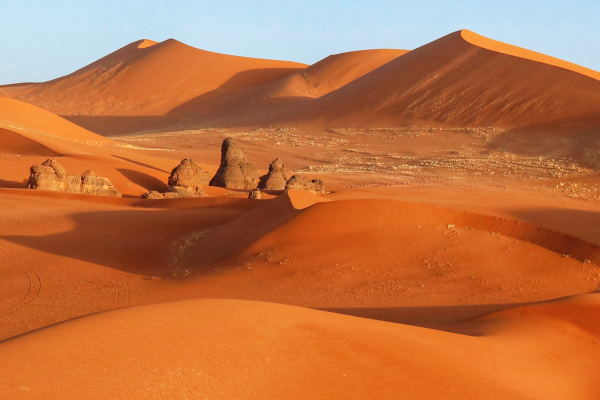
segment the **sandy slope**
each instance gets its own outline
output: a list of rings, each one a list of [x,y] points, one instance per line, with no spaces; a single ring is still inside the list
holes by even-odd
[[[420,126],[491,126],[504,128],[547,127],[566,129],[596,127],[600,121],[600,73],[564,61],[482,37],[463,29],[407,53],[400,50],[370,50],[331,56],[307,68],[302,64],[228,56],[195,49],[173,40],[160,43],[136,42],[66,77],[44,83],[0,87],[0,95],[24,100],[44,107],[94,131],[107,135],[143,130],[179,130],[197,127],[242,127],[278,124],[336,128],[352,126],[371,127],[415,125]]]
[[[474,337],[275,304],[226,300],[197,300],[133,308],[97,314],[50,327],[0,343],[3,361],[0,367],[0,392],[6,398],[128,398],[245,399],[348,398],[431,399],[450,398],[473,399],[594,399],[600,386],[598,379],[599,295],[589,295],[576,298],[488,315],[475,326],[485,330],[484,336]],[[587,317],[578,317],[582,310]]]
[[[154,119],[142,117],[159,117],[197,97],[214,97],[270,82],[303,69],[307,65],[291,62],[266,60],[232,56],[200,50],[172,39],[159,43],[144,40],[132,43],[101,59],[67,76],[47,82],[4,86],[0,90],[4,96],[26,101],[63,116],[71,116],[71,120],[95,131],[112,132],[108,124],[119,123],[126,126],[138,126],[144,123],[156,123]]]
[[[293,192],[265,202],[219,197],[168,202],[101,198],[30,191],[4,190],[0,199],[2,272],[5,280],[0,328],[4,338],[63,320],[103,310],[182,299],[205,298],[234,298],[259,300],[319,308],[337,308],[342,313],[368,315],[387,320],[415,319],[415,313],[392,312],[393,307],[457,307],[456,316],[478,314],[466,306],[489,306],[536,301],[590,292],[598,288],[600,271],[596,264],[583,263],[550,250],[566,242],[575,256],[598,247],[581,240],[570,239],[561,234],[515,221],[390,200],[364,200],[321,202],[319,197]],[[438,326],[440,314],[416,319],[426,326]],[[489,233],[500,228],[505,234]]]
[[[29,175],[29,169],[32,165],[41,163],[48,157],[55,157],[71,174],[79,174],[89,169],[93,170],[100,176],[108,177],[125,196],[138,196],[149,190],[165,190],[166,180],[170,172],[184,156],[177,152],[159,152],[163,157],[156,157],[156,151],[140,150],[126,146],[82,128],[54,114],[21,101],[0,98],[0,187],[24,188]],[[211,171],[216,168],[212,165],[207,167]]]
[[[443,124],[451,126],[472,126],[525,127],[533,125],[560,126],[568,127],[597,126],[600,120],[600,74],[566,62],[484,38],[468,31],[459,31],[418,48],[336,91],[315,101],[307,112],[329,124],[379,125],[390,126],[409,123],[414,125]],[[299,123],[308,115],[301,113],[296,119]]]
[[[276,82],[271,85],[275,88],[272,93],[276,97],[296,96],[307,97],[320,97],[341,87],[380,67],[390,61],[409,52],[406,50],[381,49],[377,50],[368,50],[351,52],[332,55],[306,68]]]

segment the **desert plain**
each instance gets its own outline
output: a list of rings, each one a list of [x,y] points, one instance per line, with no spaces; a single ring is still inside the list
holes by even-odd
[[[0,398],[7,399],[368,399],[599,399],[600,386],[600,73],[562,60],[499,42],[463,29],[413,50],[377,49],[333,55],[313,64],[246,58],[203,51],[174,40],[134,42],[69,75],[46,82],[0,86]],[[174,192],[173,170],[186,158],[208,178],[228,175],[221,151],[227,138],[257,175],[268,176],[270,162],[280,159],[288,179],[295,175],[325,183],[323,192],[301,186],[262,190],[260,199],[248,198],[257,181],[243,187],[212,183],[194,187],[194,196]],[[77,182],[77,191],[32,189],[33,170],[49,158],[60,164]],[[84,194],[86,176],[107,178],[119,196]]]

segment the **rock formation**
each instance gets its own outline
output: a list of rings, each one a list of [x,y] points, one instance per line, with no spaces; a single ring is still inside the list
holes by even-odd
[[[319,194],[325,194],[325,187],[323,181],[317,179],[311,180],[301,175],[294,175],[287,181],[285,186],[285,190],[294,189],[306,191],[310,193]]]
[[[223,141],[221,152],[221,162],[217,172],[210,182],[210,186],[215,186],[236,189],[252,189],[258,186],[259,179],[259,175],[255,166],[246,160],[242,150],[233,138],[228,138]]]
[[[103,196],[112,196],[121,197],[121,195],[112,184],[109,179],[102,177],[98,177],[93,171],[89,170],[81,175],[80,193],[83,194]]]
[[[251,191],[250,190],[249,197],[247,198],[252,199],[261,199],[262,195],[260,189],[256,188]]]
[[[283,163],[280,159],[276,159],[270,164],[268,173],[260,177],[259,189],[264,190],[284,190],[286,186],[287,179],[287,173],[285,167]]]
[[[27,188],[32,189],[50,190],[92,195],[121,197],[121,193],[113,186],[109,179],[97,176],[93,171],[87,171],[80,175],[68,175],[66,171],[56,160],[51,158],[40,165],[35,165],[30,168],[30,175]]]
[[[164,193],[160,193],[156,191],[152,191],[145,193],[142,197],[148,199],[177,198],[182,197],[201,197],[206,195],[203,185],[208,185],[210,177],[208,173],[204,171],[198,163],[190,159],[184,159],[178,166],[173,169],[168,179],[169,189]]]
[[[173,169],[168,179],[168,184],[171,188],[176,186],[195,189],[209,184],[210,178],[209,174],[202,169],[198,163],[190,159],[184,159],[178,166]]]

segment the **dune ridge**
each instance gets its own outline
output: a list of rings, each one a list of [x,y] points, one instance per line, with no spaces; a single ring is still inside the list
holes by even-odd
[[[485,126],[508,128],[539,126],[597,126],[599,120],[600,81],[578,72],[522,57],[517,57],[476,45],[464,39],[463,33],[459,31],[418,48],[392,61],[339,89],[320,98],[309,104],[295,116],[288,116],[290,122],[300,123],[312,114],[312,120],[328,126],[365,126],[365,120],[370,125],[387,126],[412,125],[468,127]],[[473,40],[474,35],[464,34],[475,43],[483,42],[488,48],[490,44],[482,39]],[[516,52],[509,46],[495,45],[494,49]],[[523,57],[533,56],[523,51]]]
[[[198,300],[139,307],[102,313],[59,324],[0,343],[3,356],[0,378],[3,395],[16,399],[37,396],[48,398],[74,398],[84,394],[93,399],[125,394],[129,398],[142,398],[149,394],[169,397],[203,395],[218,398],[257,396],[264,398],[294,398],[299,391],[312,398],[331,398],[347,394],[383,398],[410,398],[437,399],[441,397],[505,399],[545,399],[554,398],[591,399],[600,387],[592,370],[598,352],[594,343],[600,335],[597,324],[585,327],[560,321],[560,316],[583,302],[598,310],[598,295],[591,295],[565,304],[559,315],[530,311],[544,320],[544,325],[533,325],[525,318],[515,315],[482,337],[473,337],[281,305],[235,300]],[[574,370],[568,367],[568,362],[578,362],[581,367]],[[51,383],[62,388],[60,395],[47,385]],[[562,341],[574,335],[580,336],[575,343]],[[77,362],[77,372],[66,367]],[[486,325],[496,318],[493,314],[487,317]],[[550,355],[558,354],[567,364]]]
[[[501,42],[482,36],[469,30],[463,29],[460,32],[463,39],[472,44],[489,50],[513,56],[527,59],[573,71],[600,81],[600,72],[563,60],[540,53]]]
[[[114,135],[143,130],[185,130],[201,124],[223,127],[269,126],[275,124],[324,128],[357,127],[381,127],[415,125],[457,127],[492,127],[506,129],[536,127],[580,128],[595,127],[600,123],[600,73],[562,60],[489,39],[463,29],[409,52],[402,50],[366,50],[330,56],[313,65],[230,56],[196,49],[172,39],[147,47],[144,40],[133,43],[65,77],[44,83],[0,86],[0,96],[17,98],[41,106],[103,135]],[[158,74],[167,64],[171,74]]]

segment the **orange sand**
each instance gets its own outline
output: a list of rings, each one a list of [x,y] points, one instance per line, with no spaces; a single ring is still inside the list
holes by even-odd
[[[600,286],[600,212],[598,174],[586,150],[595,150],[600,90],[597,72],[462,31],[456,32],[413,51],[372,50],[333,55],[312,66],[223,55],[195,49],[173,40],[135,42],[68,76],[50,82],[0,87],[0,122],[0,399],[120,398],[216,398],[597,399],[599,390]],[[218,167],[220,141],[230,134],[239,139],[248,159],[264,174],[271,160],[281,156],[289,170],[324,179],[329,193],[319,196],[297,191],[264,193],[263,200],[247,200],[248,191],[206,187],[208,198],[144,200],[138,196],[149,190],[165,191],[168,174],[182,158],[193,157],[212,175]],[[112,181],[124,198],[99,197],[24,189],[30,167],[49,157],[54,157],[72,174],[91,169]],[[466,129],[491,124],[496,130]]]

